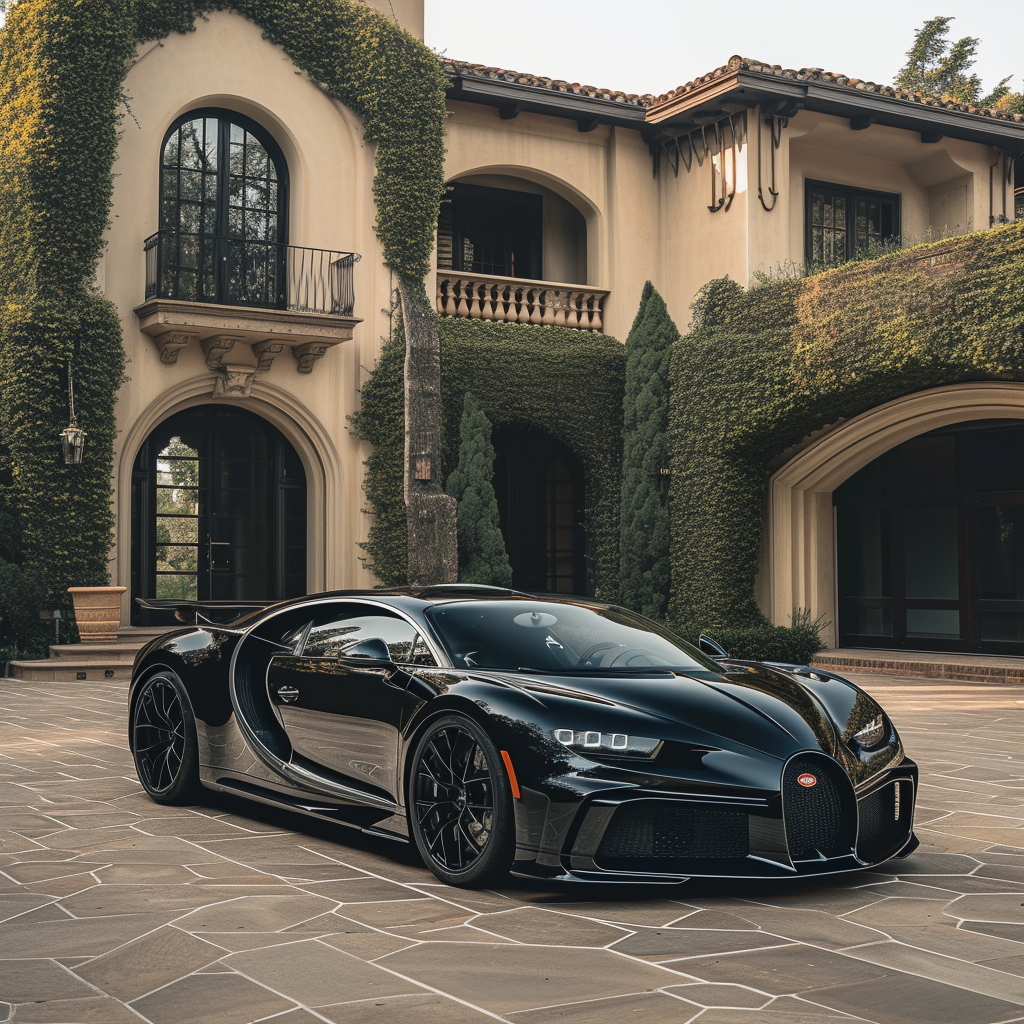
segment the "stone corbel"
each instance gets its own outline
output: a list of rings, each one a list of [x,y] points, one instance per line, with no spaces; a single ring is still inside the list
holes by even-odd
[[[297,362],[297,372],[306,374],[311,373],[315,362],[322,357],[331,346],[327,343],[311,342],[292,347],[292,352]]]
[[[252,345],[252,352],[257,361],[257,371],[262,372],[269,371],[274,359],[284,348],[285,343],[269,339]]]
[[[226,356],[240,339],[236,337],[225,335],[215,335],[202,340],[201,344],[207,364],[212,369],[220,369],[223,365]]]
[[[170,365],[176,364],[180,349],[185,347],[197,335],[193,332],[170,331],[153,338],[159,350],[161,362]]]

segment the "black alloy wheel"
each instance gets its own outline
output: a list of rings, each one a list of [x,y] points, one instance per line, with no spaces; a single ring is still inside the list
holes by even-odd
[[[486,885],[508,876],[514,855],[515,831],[511,792],[500,755],[493,742],[476,722],[462,715],[454,714],[441,717],[428,728],[415,747],[410,778],[410,822],[414,840],[426,864],[442,882],[465,887]]]
[[[173,673],[163,672],[152,676],[143,684],[135,701],[130,738],[130,743],[139,780],[150,797],[160,804],[180,804],[192,802],[199,791],[198,768],[198,748],[194,718],[189,700],[181,682]]]

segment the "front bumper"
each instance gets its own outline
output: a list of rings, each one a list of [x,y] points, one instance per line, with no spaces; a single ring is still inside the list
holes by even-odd
[[[676,883],[691,877],[792,878],[861,870],[910,853],[919,844],[912,830],[919,769],[908,758],[880,772],[856,791],[835,760],[819,754],[801,754],[789,759],[787,765],[803,773],[808,763],[831,781],[832,793],[823,793],[823,801],[801,810],[790,786],[763,796],[732,792],[688,792],[682,787],[624,785],[621,779],[565,778],[545,792],[524,787],[516,808],[517,836],[515,874],[564,880],[652,883]]]

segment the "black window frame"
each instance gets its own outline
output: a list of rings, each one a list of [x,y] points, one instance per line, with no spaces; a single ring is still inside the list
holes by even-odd
[[[438,226],[438,269],[461,273],[538,280],[543,280],[544,195],[529,191],[455,182],[448,185],[440,210]],[[465,245],[471,233],[477,236],[480,252],[472,262],[465,261]],[[480,258],[484,253],[492,258],[485,260]]]
[[[284,254],[289,243],[289,207],[290,183],[288,163],[281,148],[271,132],[256,120],[230,108],[218,107],[200,107],[188,111],[175,118],[162,137],[159,152],[158,226],[161,238],[161,263],[172,259],[176,248],[164,235],[177,235],[181,217],[181,186],[177,188],[174,224],[167,223],[165,217],[165,173],[172,168],[165,166],[165,152],[169,141],[182,125],[194,120],[212,118],[218,120],[218,168],[216,174],[216,225],[213,233],[201,231],[200,236],[210,239],[215,255],[215,296],[204,296],[198,301],[228,304],[266,306],[263,302],[232,300],[221,266],[230,250],[229,242],[246,240],[228,232],[229,204],[229,146],[231,125],[235,125],[254,136],[263,147],[275,165],[277,188],[276,236],[272,244],[277,246],[277,292],[273,306],[285,306],[284,271],[285,265]],[[176,276],[173,297],[177,297],[179,285]]]
[[[812,258],[813,248],[812,238],[813,220],[812,211],[813,193],[817,190],[844,197],[846,201],[846,250],[844,260],[830,264],[819,264],[825,266],[837,266],[855,259],[865,251],[858,248],[856,242],[856,202],[859,198],[893,203],[893,218],[895,230],[889,239],[897,246],[902,245],[902,221],[901,194],[868,189],[815,179],[804,179],[805,250],[805,261],[808,266],[819,266]]]

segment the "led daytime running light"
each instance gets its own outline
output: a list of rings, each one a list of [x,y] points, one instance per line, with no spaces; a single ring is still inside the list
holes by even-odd
[[[631,736],[621,733],[602,732],[594,730],[575,730],[567,728],[554,729],[554,736],[557,741],[565,746],[583,753],[598,753],[629,757],[651,758],[663,742],[659,739]]]

